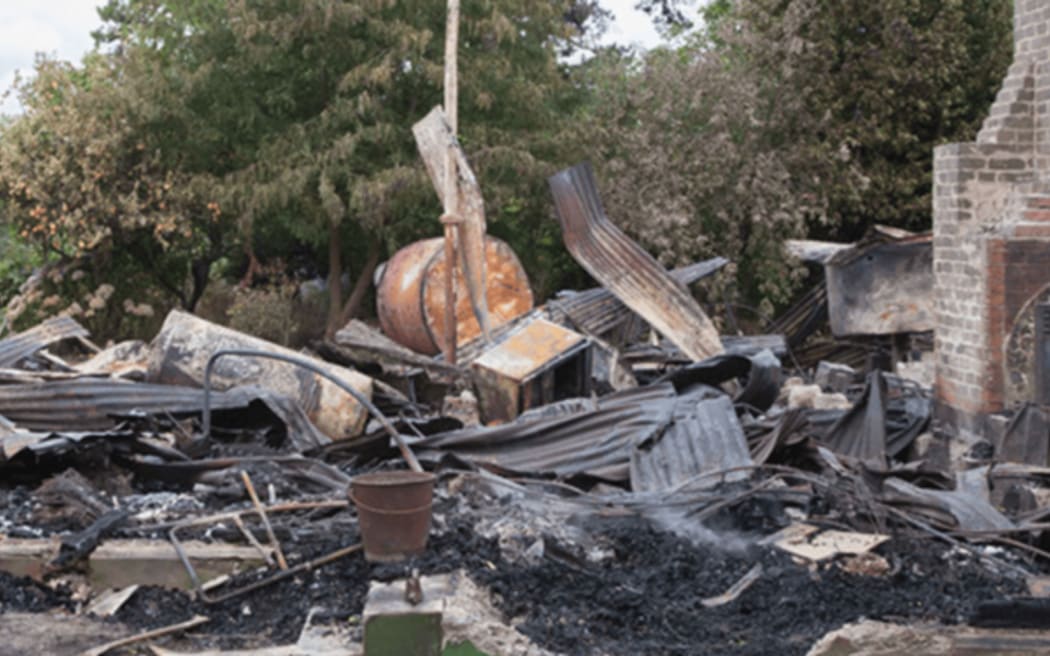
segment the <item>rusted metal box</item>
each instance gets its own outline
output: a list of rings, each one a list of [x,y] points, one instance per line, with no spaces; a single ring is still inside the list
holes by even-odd
[[[540,318],[536,318],[515,331],[502,342],[484,353],[472,363],[471,367],[478,395],[482,418],[490,424],[513,420],[524,410],[566,398],[589,395],[591,391],[591,341],[585,336]]]
[[[827,281],[829,316],[832,332],[835,336],[878,335],[934,330],[934,310],[932,250],[932,240],[929,235],[917,235],[906,238],[857,244],[836,254],[825,263]]]

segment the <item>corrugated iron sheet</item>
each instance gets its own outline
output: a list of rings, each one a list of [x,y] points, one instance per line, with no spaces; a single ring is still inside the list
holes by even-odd
[[[1002,531],[1016,528],[1016,524],[996,509],[988,500],[968,491],[961,489],[951,491],[920,488],[904,480],[897,478],[888,478],[883,483],[883,500],[888,503],[903,506],[909,510],[928,516],[943,524],[954,524],[955,529],[967,531]]]
[[[811,289],[800,299],[769,324],[766,328],[769,333],[785,334],[789,347],[793,348],[803,343],[806,339],[825,326],[828,318],[827,293],[826,283],[822,281]]]
[[[62,433],[50,432],[32,432],[26,431],[0,437],[0,463],[12,459],[23,451],[27,450],[38,456],[46,454],[54,454],[78,448],[81,444],[98,440],[122,440],[129,441],[136,438],[136,432],[130,431],[66,432]]]
[[[549,179],[566,246],[575,259],[597,280],[695,361],[721,353],[723,349],[719,335],[713,324],[686,288],[669,276],[654,258],[632,241],[606,217],[598,193],[593,171],[588,163],[584,163],[558,173]]]
[[[677,399],[673,385],[660,384],[610,395],[596,400],[582,399],[563,402],[525,413],[514,423],[501,426],[472,428],[433,436],[413,443],[420,459],[436,460],[445,451],[462,458],[515,472],[556,475],[562,477],[583,473],[613,481],[628,481],[630,453],[635,445],[658,434],[671,423]]]
[[[52,344],[68,339],[80,337],[87,338],[90,332],[70,317],[52,317],[36,326],[0,341],[0,367],[12,367],[27,357]]]
[[[744,434],[732,402],[724,394],[711,397],[712,391],[686,395],[678,399],[675,405],[673,422],[661,433],[635,448],[631,456],[630,477],[632,489],[637,492],[668,491],[682,486],[698,489],[711,487],[723,481],[735,482],[748,478],[750,472],[741,470],[729,473],[722,477],[714,476],[703,478],[702,474],[724,471],[753,465]]]
[[[553,320],[565,323],[570,323],[587,334],[601,336],[607,334],[632,317],[633,313],[611,292],[604,288],[594,288],[578,292],[568,292],[556,299],[547,303],[546,307]],[[671,277],[683,285],[688,286],[720,270],[730,262],[724,258],[718,257],[678,268],[670,272]]]
[[[75,432],[109,430],[117,424],[114,418],[136,414],[176,416],[201,413],[203,406],[203,390],[195,388],[170,385],[133,383],[125,381],[95,378],[84,378],[43,383],[0,386],[0,414],[20,428],[33,432]],[[313,425],[295,402],[261,389],[244,387],[211,394],[211,407],[216,410],[243,408],[257,400],[263,402],[288,428],[289,437],[298,448],[308,448],[330,442]]]
[[[884,372],[871,372],[868,376],[865,388],[849,410],[831,426],[821,440],[836,453],[849,456],[885,467],[887,463],[886,457],[895,458],[905,451],[927,426],[932,412],[932,403],[927,391],[916,384]]]
[[[823,264],[842,250],[851,248],[853,244],[812,240],[786,240],[784,249],[793,256],[807,262]]]
[[[997,462],[1025,463],[1042,466],[1050,465],[1050,442],[1046,439],[1050,432],[1050,415],[1041,407],[1033,403],[1025,403],[1013,417],[996,445],[995,453]]]

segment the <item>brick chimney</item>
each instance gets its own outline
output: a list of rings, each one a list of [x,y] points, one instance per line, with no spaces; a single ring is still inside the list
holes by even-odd
[[[1015,0],[1014,33],[1014,60],[976,142],[945,145],[935,149],[934,176],[934,276],[938,418],[952,425],[961,437],[971,440],[988,435],[988,416],[1034,397],[1035,304],[1050,300],[1050,3],[1046,0]]]

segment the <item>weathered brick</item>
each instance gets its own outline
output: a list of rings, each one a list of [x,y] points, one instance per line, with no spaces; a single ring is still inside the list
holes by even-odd
[[[1027,164],[1024,159],[1014,158],[1008,159],[994,159],[989,162],[989,167],[994,170],[998,170],[1021,171],[1027,169]]]

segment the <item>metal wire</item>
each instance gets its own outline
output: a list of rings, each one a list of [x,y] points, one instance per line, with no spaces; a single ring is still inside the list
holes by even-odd
[[[203,436],[205,440],[211,437],[211,377],[215,364],[220,358],[233,356],[252,357],[279,361],[306,369],[328,380],[347,393],[365,408],[372,416],[376,418],[395,442],[403,457],[413,471],[422,472],[422,468],[412,451],[391,423],[365,395],[316,364],[304,358],[254,349],[227,349],[217,351],[210,357],[205,368],[204,381]]]

